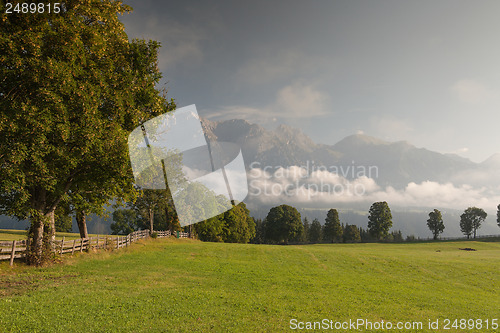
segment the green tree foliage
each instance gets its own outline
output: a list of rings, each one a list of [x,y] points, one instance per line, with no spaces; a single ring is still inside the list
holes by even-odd
[[[368,242],[373,241],[373,237],[372,236],[369,232],[369,231],[364,229],[361,226],[359,229],[362,243],[363,242]]]
[[[303,232],[302,241],[304,242],[308,242],[309,240],[309,233],[310,225],[309,221],[306,216],[303,221]]]
[[[439,234],[443,232],[445,228],[441,213],[438,209],[434,209],[434,211],[429,213],[429,218],[427,221],[427,225],[430,230],[433,234],[433,236],[434,240],[438,240]]]
[[[381,240],[387,237],[392,226],[392,215],[388,205],[385,201],[383,202],[376,202],[370,207],[368,219],[369,220],[368,225],[369,233],[377,240]]]
[[[54,212],[61,200],[67,200],[81,210],[100,207],[111,198],[133,195],[127,145],[128,133],[145,120],[167,111],[170,106],[155,88],[161,76],[157,67],[157,53],[159,46],[157,42],[134,41],[130,42],[117,15],[127,12],[131,9],[118,1],[104,0],[67,0],[59,14],[15,15],[0,13],[0,78],[0,138],[1,171],[0,176],[0,213],[24,219],[29,218],[31,223],[30,234],[31,244],[27,258],[30,263],[40,264],[43,250],[50,251],[50,242],[54,238],[55,226]],[[84,207],[85,201],[91,207]]]
[[[250,213],[245,204],[242,202],[237,205],[223,214],[223,221],[224,221],[222,234],[222,238],[224,242],[235,243],[248,243],[255,235],[255,223],[252,217],[249,215]]]
[[[359,242],[361,241],[361,237],[359,228],[357,226],[353,225],[346,224],[343,234],[343,242],[346,243],[354,243]]]
[[[114,223],[111,224],[112,234],[116,234],[127,235],[134,231],[138,230],[137,219],[137,212],[132,209],[119,209],[114,211],[112,215]]]
[[[309,229],[309,242],[312,243],[318,243],[321,241],[322,237],[322,228],[321,224],[318,219],[314,219]]]
[[[251,239],[253,243],[257,243],[256,236],[256,224],[253,218],[248,214],[250,213],[245,204],[242,202],[223,213],[194,225],[194,229],[199,239],[203,241],[239,243],[248,243]],[[263,238],[262,229],[257,237]],[[260,224],[259,228],[262,228],[262,221],[259,221]]]
[[[55,230],[58,232],[71,232],[72,230],[72,218],[70,209],[68,204],[66,203],[62,203],[56,208],[55,213]]]
[[[497,208],[497,223],[500,228],[500,205],[498,205]]]
[[[396,231],[392,231],[390,234],[391,237],[393,242],[403,242],[404,240],[401,230],[394,230]]]
[[[413,242],[417,241],[417,240],[416,236],[412,235],[407,235],[406,239],[404,240],[407,242]]]
[[[323,236],[324,240],[328,242],[337,242],[342,239],[343,229],[340,223],[338,212],[336,209],[330,209],[327,214],[325,221]]]
[[[472,233],[476,239],[476,235],[477,229],[479,229],[482,223],[487,217],[487,213],[483,209],[475,207],[468,207],[461,216],[460,225],[461,230],[469,239]]]
[[[299,242],[303,232],[303,227],[300,214],[296,208],[286,205],[280,205],[271,209],[266,218],[266,233],[268,239],[276,243],[281,243],[288,244],[288,242]]]
[[[194,226],[195,231],[199,239],[203,241],[216,242],[223,242],[223,229],[224,227],[223,214],[219,215],[211,218],[201,222],[196,223]]]
[[[142,220],[140,224],[144,229],[149,229],[151,234],[154,230],[154,222],[155,212],[162,209],[166,205],[165,190],[143,189],[140,193],[136,201],[129,205],[137,212],[137,216]]]
[[[265,243],[266,239],[265,228],[265,220],[259,219],[254,219],[255,223],[255,235],[253,239],[252,238],[251,243],[256,244],[261,244]]]

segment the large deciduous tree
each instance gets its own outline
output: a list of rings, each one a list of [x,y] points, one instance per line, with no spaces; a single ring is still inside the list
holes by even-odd
[[[224,223],[222,237],[224,242],[237,243],[247,243],[254,237],[256,232],[255,227],[255,223],[253,219],[250,215],[250,213],[246,206],[244,202],[240,202],[240,203],[224,213],[223,218]]]
[[[346,224],[345,229],[343,233],[343,241],[346,243],[351,243],[360,242],[361,240],[360,232],[359,228],[355,225],[350,225]]]
[[[479,229],[482,223],[487,217],[487,213],[483,209],[475,207],[468,207],[461,216],[460,222],[460,226],[462,233],[468,237],[469,239],[472,233],[475,239],[476,237],[477,229]]]
[[[195,224],[194,227],[196,233],[199,239],[205,241],[236,243],[247,243],[255,237],[256,233],[256,225],[253,218],[249,216],[249,211],[244,203],[240,202],[239,204],[234,206],[225,212],[216,216]]]
[[[130,42],[117,15],[127,13],[131,8],[117,1],[107,0],[67,0],[59,13],[30,14],[0,14],[0,132],[0,213],[30,219],[28,262],[35,264],[41,263],[44,252],[48,252],[55,233],[54,212],[62,199],[83,210],[100,206],[110,199],[133,193],[130,166],[128,158],[127,139],[129,132],[146,120],[169,110],[171,106],[155,87],[161,77],[157,67],[157,55],[159,44],[155,42],[135,41]]]
[[[390,228],[392,227],[392,215],[388,203],[384,201],[385,202],[377,202],[373,203],[369,210],[368,223],[368,227],[370,235],[376,239],[379,240],[383,239],[388,236]]]
[[[430,230],[433,234],[433,240],[437,240],[439,236],[439,234],[443,232],[445,228],[441,212],[437,209],[432,210],[434,211],[427,214],[429,215],[429,219],[427,221],[427,225]]]
[[[288,244],[288,242],[300,242],[303,231],[303,227],[300,214],[295,207],[284,205],[280,205],[271,209],[266,218],[266,235],[268,239],[277,243],[281,243]]]

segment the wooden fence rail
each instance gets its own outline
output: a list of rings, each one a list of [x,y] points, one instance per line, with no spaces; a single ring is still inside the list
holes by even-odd
[[[142,239],[150,237],[149,230],[139,230],[131,233],[125,236],[117,236],[99,235],[87,238],[69,240],[65,240],[64,236],[62,240],[56,240],[53,245],[56,253],[61,255],[67,253],[83,252],[84,250],[97,249],[118,249],[129,246],[132,243]],[[26,240],[14,241],[0,241],[0,260],[10,260],[10,266],[12,266],[14,259],[24,258],[26,252],[27,242]],[[164,238],[172,235],[170,231],[155,231],[158,238]],[[174,231],[174,236],[181,238],[185,238],[189,237],[189,233],[180,232],[176,233]]]

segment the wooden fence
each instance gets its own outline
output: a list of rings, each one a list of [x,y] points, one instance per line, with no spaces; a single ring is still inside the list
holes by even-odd
[[[62,240],[56,240],[53,245],[56,253],[61,255],[67,253],[83,252],[84,250],[97,249],[118,249],[129,246],[132,243],[141,239],[150,237],[149,230],[139,230],[131,233],[125,236],[112,236],[114,237],[103,235],[80,239],[66,240],[64,236]],[[10,260],[10,264],[12,267],[14,259],[24,258],[27,245],[27,240],[15,241],[0,241],[0,260]],[[154,231],[159,239],[171,236],[171,231]],[[179,233],[174,232],[174,236],[178,238],[188,238],[190,233],[178,232]]]

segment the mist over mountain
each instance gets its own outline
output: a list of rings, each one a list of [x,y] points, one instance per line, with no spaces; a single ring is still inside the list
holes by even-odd
[[[217,122],[202,120],[203,126],[210,140],[226,141],[236,143],[241,147],[247,167],[256,161],[262,167],[283,167],[315,165],[337,170],[342,169],[344,178],[350,179],[357,178],[358,173],[351,170],[356,167],[374,167],[378,169],[377,184],[383,186],[391,186],[398,189],[404,188],[410,182],[420,183],[426,181],[433,181],[444,183],[452,181],[457,174],[487,167],[500,167],[500,154],[494,155],[489,159],[481,164],[477,164],[465,158],[452,154],[444,154],[417,147],[405,141],[389,142],[369,136],[360,134],[351,135],[332,145],[318,144],[314,142],[300,130],[286,125],[280,125],[272,131],[240,119]]]
[[[339,208],[342,215],[349,216],[350,223],[366,226],[366,212],[374,201],[388,201],[394,214],[394,228],[423,237],[427,237],[426,221],[428,212],[434,208],[441,209],[448,225],[445,236],[460,236],[459,217],[465,208],[472,206],[483,207],[489,214],[481,233],[498,233],[495,218],[496,205],[500,204],[500,177],[497,172],[500,168],[500,154],[496,154],[480,164],[454,154],[445,154],[417,147],[406,141],[390,142],[362,134],[351,135],[331,145],[316,143],[300,130],[286,125],[280,125],[272,131],[240,119],[217,121],[201,120],[208,139],[212,141],[224,141],[236,143],[241,147],[248,173],[250,193],[246,201],[254,216],[264,218],[272,205],[289,204],[299,208],[302,215],[319,219],[323,224],[327,208]]]

